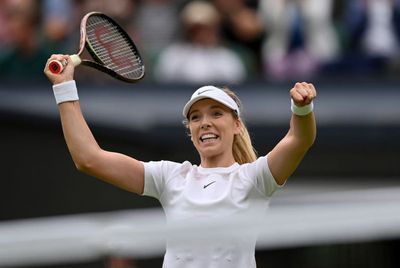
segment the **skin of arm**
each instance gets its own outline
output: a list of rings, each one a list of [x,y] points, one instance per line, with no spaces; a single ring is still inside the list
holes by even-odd
[[[58,104],[64,137],[74,163],[78,170],[121,188],[138,194],[142,194],[144,189],[144,168],[143,163],[131,157],[118,153],[106,151],[100,148],[84,118],[80,106],[79,101],[69,101]],[[73,80],[74,70],[68,55],[52,55],[47,63],[44,71],[46,75],[53,84],[57,84],[68,81]],[[69,62],[61,74],[54,74],[49,71],[48,64],[53,59],[61,61],[66,60]]]
[[[312,112],[304,116],[300,116],[293,114],[290,121],[290,127],[288,132],[284,137],[272,150],[268,155],[268,161],[269,167],[276,181],[279,185],[283,185],[296,169],[307,152],[314,142],[316,137],[316,123],[314,113]],[[301,107],[310,104],[312,100],[316,97],[316,91],[313,85],[308,83],[302,82],[304,83],[296,83],[294,87],[290,90],[290,95],[295,105]]]

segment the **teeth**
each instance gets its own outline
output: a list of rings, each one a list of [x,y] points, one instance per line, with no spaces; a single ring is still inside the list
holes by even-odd
[[[207,139],[216,139],[217,137],[217,135],[213,134],[207,134],[203,135],[199,138],[203,141]]]
[[[216,138],[216,135],[212,134],[206,134],[201,137],[203,139],[212,138]]]

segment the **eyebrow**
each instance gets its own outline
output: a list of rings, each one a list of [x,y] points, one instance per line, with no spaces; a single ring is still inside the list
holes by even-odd
[[[209,108],[212,109],[218,108],[223,109],[222,103],[221,105],[214,105]]]
[[[224,109],[222,103],[221,105],[219,104],[215,105],[214,105],[209,108],[211,109]],[[197,109],[194,110],[190,111],[188,115],[188,118],[192,113],[200,111]]]

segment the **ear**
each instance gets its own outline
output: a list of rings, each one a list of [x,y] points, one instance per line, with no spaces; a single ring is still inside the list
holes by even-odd
[[[243,125],[241,120],[239,117],[237,120],[236,118],[234,125],[235,123],[235,127],[234,134],[240,134],[242,130]]]
[[[189,138],[190,136],[190,139],[193,143],[193,138],[189,127],[187,125],[185,126],[186,128],[186,133]]]
[[[191,141],[193,141],[189,125],[188,120],[184,119],[186,120],[183,120],[183,122],[186,132],[186,134],[189,138],[190,136]]]

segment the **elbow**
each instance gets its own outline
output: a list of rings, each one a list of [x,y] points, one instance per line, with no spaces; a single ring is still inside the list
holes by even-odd
[[[87,157],[85,158],[74,159],[74,163],[77,170],[84,173],[91,173],[91,172],[94,168],[94,163],[93,159]]]
[[[74,161],[75,166],[77,170],[81,172],[85,172],[86,169],[87,171],[87,167],[83,162],[75,161]]]
[[[75,166],[78,171],[85,173],[89,170],[90,170],[89,165],[88,165],[83,162],[78,161],[74,161]]]
[[[99,161],[100,158],[101,160],[101,154],[102,150],[97,148],[89,150],[82,150],[77,152],[71,153],[72,159],[77,170],[84,173],[91,173],[91,171],[95,170],[98,165]]]

